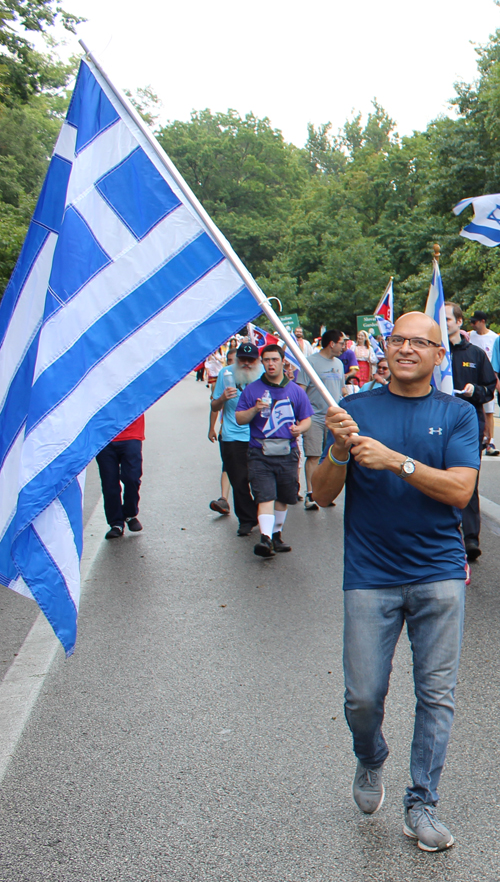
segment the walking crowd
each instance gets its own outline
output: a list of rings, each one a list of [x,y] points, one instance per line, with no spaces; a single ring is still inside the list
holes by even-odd
[[[382,727],[394,651],[405,623],[412,647],[416,710],[410,757],[411,784],[404,793],[404,832],[424,851],[441,851],[453,845],[453,835],[437,816],[438,787],[450,736],[464,619],[465,589],[470,580],[470,564],[481,555],[478,481],[482,454],[495,457],[493,398],[500,385],[500,337],[487,328],[487,316],[478,310],[469,319],[472,331],[463,331],[464,316],[458,303],[445,304],[454,396],[439,392],[432,383],[433,372],[446,356],[439,325],[425,313],[413,312],[399,317],[388,337],[375,340],[360,330],[354,344],[342,330],[326,330],[312,346],[298,327],[295,332],[300,350],[337,404],[329,407],[308,372],[295,364],[277,337],[259,347],[248,336],[235,336],[198,366],[195,377],[210,389],[208,440],[219,443],[221,462],[220,496],[210,502],[210,510],[227,518],[231,513],[230,490],[240,538],[257,531],[253,552],[265,561],[293,549],[284,536],[288,507],[303,501],[306,515],[332,504],[344,488],[344,649],[345,713],[357,762],[352,788],[353,798],[362,813],[375,814],[384,800],[383,768],[389,752]],[[133,533],[143,530],[138,516],[145,417],[140,417],[97,456],[110,539],[123,537],[125,523]],[[304,497],[299,496],[302,467],[304,471]]]

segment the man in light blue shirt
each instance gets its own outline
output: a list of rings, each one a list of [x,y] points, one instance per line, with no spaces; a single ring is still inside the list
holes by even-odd
[[[242,391],[247,385],[260,377],[262,368],[257,347],[249,343],[242,343],[237,350],[235,363],[222,370],[219,374],[215,385],[211,407],[212,413],[223,412],[221,435],[221,453],[224,470],[227,474],[233,490],[234,510],[239,521],[238,536],[248,536],[257,522],[257,506],[251,494],[248,479],[247,455],[250,432],[249,425],[240,426],[236,421],[235,413]]]

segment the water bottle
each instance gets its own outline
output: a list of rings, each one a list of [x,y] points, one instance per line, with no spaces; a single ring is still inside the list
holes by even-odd
[[[223,384],[225,389],[232,388],[236,388],[233,373],[228,369],[226,369],[223,374]]]
[[[270,416],[271,412],[272,397],[270,392],[267,388],[261,399],[266,405],[260,412],[262,417],[267,418]]]

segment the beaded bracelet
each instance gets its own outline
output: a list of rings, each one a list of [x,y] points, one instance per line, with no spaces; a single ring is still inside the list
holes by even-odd
[[[340,461],[335,458],[332,453],[332,449],[333,445],[331,445],[328,452],[328,457],[332,463],[338,466],[342,467],[347,465],[351,457],[350,451],[348,454],[348,458],[344,461]]]

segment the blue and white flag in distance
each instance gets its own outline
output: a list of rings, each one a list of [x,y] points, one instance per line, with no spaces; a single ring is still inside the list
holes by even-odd
[[[392,333],[394,325],[392,321],[385,320],[381,315],[376,315],[375,318],[376,318],[380,333],[385,337],[389,336]]]
[[[369,338],[370,345],[371,345],[378,360],[385,358],[385,354],[374,336],[370,333]]]
[[[438,263],[435,259],[433,262],[433,275],[425,309],[425,314],[431,317],[439,324],[441,331],[442,344],[445,348],[446,352],[442,363],[434,368],[432,382],[437,389],[448,394],[453,395],[453,379],[448,334],[447,330],[444,295],[441,276]]]
[[[0,582],[38,601],[68,655],[74,650],[80,587],[83,476],[86,465],[104,446],[229,337],[261,312],[260,307],[158,156],[141,129],[91,62],[82,61],[72,99],[20,256],[0,306]]]
[[[473,221],[461,230],[460,235],[466,238],[477,241],[489,247],[494,247],[500,245],[500,193],[463,199],[453,208],[454,215],[458,215],[468,206],[472,204],[474,211]]]

